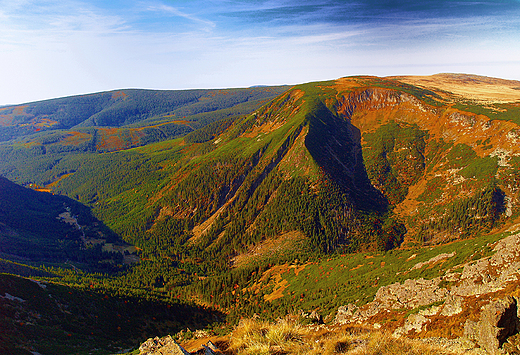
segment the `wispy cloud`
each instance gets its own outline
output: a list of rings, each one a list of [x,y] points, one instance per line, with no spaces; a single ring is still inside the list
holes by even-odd
[[[354,74],[395,75],[391,68],[411,68],[424,74],[428,67],[450,72],[449,64],[460,70],[464,62],[492,63],[501,57],[508,61],[506,77],[520,78],[520,68],[513,70],[520,46],[520,0],[465,1],[433,0],[404,1],[352,0],[114,0],[107,2],[100,0],[0,0],[0,77],[12,85],[0,87],[0,104],[19,101],[15,96],[27,96],[31,91],[38,98],[125,87],[172,88],[238,86],[265,83],[291,83],[331,78]],[[494,75],[502,67],[490,64],[488,75]]]
[[[0,3],[3,9],[0,25],[0,45],[15,42],[19,45],[44,46],[62,41],[66,38],[80,34],[93,36],[98,35],[108,35],[125,31],[130,28],[124,19],[119,16],[105,13],[96,8],[82,2],[74,1],[37,1],[25,0],[21,1],[9,2],[8,6],[3,7],[6,1]]]
[[[207,27],[208,28],[213,28],[216,26],[214,22],[201,18],[189,13],[181,11],[178,8],[162,4],[157,5],[148,6],[148,10],[155,12],[166,13],[174,16],[183,18],[199,24]]]

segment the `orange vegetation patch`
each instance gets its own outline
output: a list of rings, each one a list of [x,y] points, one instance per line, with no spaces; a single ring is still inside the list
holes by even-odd
[[[264,295],[265,301],[272,302],[272,301],[283,297],[283,292],[289,285],[288,281],[282,278],[282,274],[294,272],[296,276],[307,267],[310,263],[298,266],[296,265],[290,265],[286,263],[286,264],[274,266],[263,273],[261,277],[258,281],[248,288],[243,289],[242,292],[246,292],[249,291],[258,294],[261,290],[270,289],[272,288],[272,292]]]
[[[270,302],[283,297],[283,292],[289,285],[287,280],[282,278],[280,274],[276,274],[278,275],[275,275],[275,286],[273,292],[270,294],[264,295],[264,300]]]
[[[13,115],[20,115],[24,114],[24,110],[29,106],[25,105],[23,106],[19,106],[15,107],[13,111]]]
[[[352,78],[345,77],[347,78],[341,78],[336,80],[334,84],[331,88],[333,88],[339,92],[349,91],[360,87],[363,86],[363,82],[368,77],[364,77],[364,79],[352,77]]]
[[[38,127],[51,127],[54,125],[58,124],[58,121],[53,120],[46,118],[41,118],[37,117],[32,119],[31,122],[32,125]]]
[[[115,100],[119,98],[126,99],[128,95],[123,91],[117,91],[112,94],[111,98]]]
[[[69,177],[73,175],[73,173],[68,173],[70,174],[66,174],[58,178],[58,179],[51,183],[47,185],[46,186],[47,189],[51,189],[55,187],[60,181]]]
[[[190,121],[184,120],[174,120],[176,121],[172,121],[171,123],[183,125],[189,125]]]
[[[66,136],[60,141],[61,144],[66,145],[76,145],[89,141],[92,137],[92,135],[88,133],[72,131],[68,132]]]
[[[138,130],[125,130],[117,128],[101,128],[98,130],[100,138],[98,143],[96,147],[98,150],[111,151],[116,151],[130,148],[139,144],[140,138],[145,134]]]

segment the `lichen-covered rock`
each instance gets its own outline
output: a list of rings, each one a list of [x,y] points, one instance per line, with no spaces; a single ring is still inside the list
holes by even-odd
[[[514,298],[509,296],[490,303],[485,306],[480,316],[480,320],[476,322],[468,320],[465,324],[464,333],[466,337],[475,341],[490,354],[497,354],[502,353],[500,349],[505,342],[507,338],[517,332],[518,319],[517,312],[517,304]]]
[[[451,289],[451,293],[461,296],[471,296],[484,294],[498,291],[504,289],[507,284],[518,280],[520,275],[519,273],[520,267],[520,234],[515,234],[500,240],[493,249],[494,253],[491,257],[478,260],[470,264],[465,265],[462,273],[460,277],[460,283]]]
[[[422,331],[425,325],[431,320],[420,314],[412,314],[407,317],[404,325],[398,328],[394,331],[393,335],[398,337],[401,336],[406,335],[413,330],[418,333]]]
[[[343,324],[348,323],[352,320],[352,318],[355,313],[355,312],[360,308],[353,304],[347,304],[349,305],[339,307],[335,319],[335,323]]]
[[[441,280],[439,277],[432,280],[420,279],[416,280],[412,279],[407,280],[402,284],[396,283],[380,288],[377,292],[374,301],[381,303],[386,309],[391,309],[414,308],[445,300],[448,294],[448,290],[438,286]]]
[[[446,299],[442,308],[441,315],[444,316],[452,316],[461,313],[463,310],[462,306],[463,304],[463,297],[457,296],[450,294],[449,294]]]

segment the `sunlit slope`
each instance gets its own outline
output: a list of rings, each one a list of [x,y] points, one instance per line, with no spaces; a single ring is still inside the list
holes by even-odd
[[[154,123],[167,123],[180,126],[189,121],[196,126],[200,127],[212,121],[215,117],[204,115],[210,112],[220,111],[220,118],[243,111],[248,111],[248,107],[260,101],[271,98],[284,91],[287,87],[259,87],[246,89],[190,90],[154,90],[128,89],[60,98],[0,108],[0,141],[12,139],[19,139],[36,132],[45,132],[57,130],[68,130],[83,127],[119,127],[133,125],[140,127],[149,126]]]
[[[213,128],[217,133],[221,127],[212,126],[189,135],[184,139],[101,156],[60,182],[57,189],[93,205],[99,217],[108,222],[113,228],[144,249],[148,247],[142,238],[153,235],[164,243],[174,235],[175,244],[197,247],[208,253],[231,255],[263,240],[292,231],[300,231],[307,245],[327,252],[342,246],[352,250],[369,245],[373,248],[387,247],[377,232],[364,236],[359,233],[363,225],[352,221],[361,218],[386,219],[386,208],[380,194],[371,187],[363,169],[360,147],[343,119],[330,112],[321,100],[313,96],[312,85],[308,94],[303,86],[281,96],[246,118],[234,121],[218,135],[208,131]],[[351,147],[333,159],[321,148],[338,138]],[[349,173],[343,172],[340,167],[355,160],[359,162]],[[357,203],[365,210],[374,212],[374,216],[361,216],[356,208]],[[398,241],[390,240],[388,248]]]
[[[436,91],[440,94],[443,92],[453,94],[464,100],[471,100],[483,103],[493,104],[506,103],[517,103],[520,99],[520,82],[518,81],[464,74],[437,74],[430,76],[408,76],[394,77],[398,80],[413,85]]]
[[[198,249],[201,255],[234,257],[265,241],[273,240],[291,233],[292,241],[302,247],[324,252],[389,249],[406,241],[407,245],[446,241],[483,233],[515,223],[517,216],[519,166],[517,109],[514,102],[488,114],[489,107],[461,98],[461,93],[412,85],[396,78],[350,77],[327,82],[312,83],[296,86],[247,116],[218,121],[180,139],[112,153],[70,157],[54,162],[45,170],[49,180],[62,177],[53,189],[93,206],[96,215],[128,240],[150,253],[179,254],[179,250]],[[450,82],[465,81],[465,77],[453,75]],[[463,110],[471,102],[471,110]]]

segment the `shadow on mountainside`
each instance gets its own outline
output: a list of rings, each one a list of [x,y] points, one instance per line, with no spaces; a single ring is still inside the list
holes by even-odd
[[[362,152],[360,130],[354,126],[348,121],[333,114],[321,101],[317,101],[315,108],[308,117],[310,129],[305,142],[307,148],[315,160],[331,178],[347,191],[358,210],[369,212],[386,212],[389,204],[385,196],[372,185],[368,177],[365,167]]]

